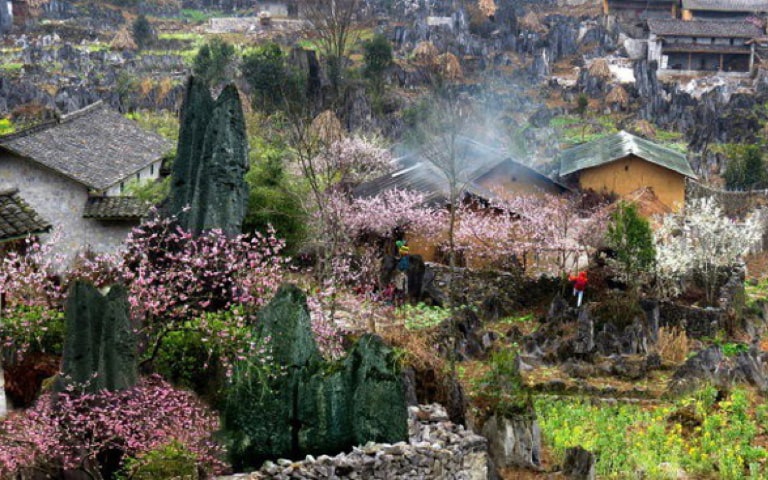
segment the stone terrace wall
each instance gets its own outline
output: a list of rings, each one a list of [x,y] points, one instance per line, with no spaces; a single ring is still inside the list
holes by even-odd
[[[423,291],[429,296],[435,289],[445,295],[449,294],[449,282],[454,282],[454,293],[459,304],[480,306],[483,311],[481,316],[506,316],[522,306],[528,306],[535,305],[544,299],[549,300],[557,292],[558,279],[543,277],[534,280],[518,273],[484,270],[476,270],[465,268],[452,268],[445,265],[434,263],[426,263],[427,272],[424,279]]]
[[[296,462],[284,459],[274,462],[266,462],[259,471],[250,474],[225,477],[219,480],[304,479],[308,478],[345,479],[374,479],[403,480],[429,479],[456,480],[484,480],[489,478],[489,462],[486,439],[449,421],[445,409],[438,404],[409,407],[409,443],[401,442],[394,444],[377,444],[371,443],[355,448],[349,453],[342,453],[333,457],[322,455],[315,458],[309,455],[305,460]]]

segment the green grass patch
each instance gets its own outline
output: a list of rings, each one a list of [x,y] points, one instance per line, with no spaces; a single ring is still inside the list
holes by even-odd
[[[0,64],[0,71],[9,72],[20,72],[24,66],[24,63],[16,62],[7,62]]]
[[[414,305],[406,304],[396,309],[395,315],[403,319],[406,329],[411,330],[418,330],[432,328],[438,325],[451,316],[451,310],[446,308],[431,306],[421,303]]]
[[[556,461],[563,461],[566,448],[579,445],[597,454],[596,474],[604,478],[634,478],[638,475],[647,479],[680,478],[676,475],[681,470],[693,478],[716,478],[723,479],[766,478],[768,471],[765,466],[768,452],[754,442],[757,436],[765,433],[764,427],[768,408],[761,404],[756,394],[744,389],[735,389],[724,399],[718,402],[716,389],[709,387],[689,396],[663,405],[640,405],[634,404],[596,405],[584,400],[540,398],[535,401],[544,440],[552,449]]]

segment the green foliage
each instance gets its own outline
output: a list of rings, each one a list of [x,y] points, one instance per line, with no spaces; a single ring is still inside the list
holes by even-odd
[[[170,480],[174,479],[195,480],[199,478],[196,455],[179,442],[175,441],[149,451],[136,458],[127,458],[121,472],[118,476],[119,479],[142,480]]]
[[[754,440],[761,431],[758,421],[764,413],[750,407],[754,401],[747,390],[735,389],[727,399],[716,403],[717,390],[709,386],[701,391],[670,404],[653,406],[632,404],[598,405],[581,400],[541,398],[536,401],[536,409],[545,442],[551,446],[556,460],[562,460],[566,448],[579,445],[597,454],[596,474],[601,477],[620,478],[642,471],[644,478],[674,478],[678,468],[695,477],[738,479],[753,475],[757,478],[765,478],[766,472],[763,464],[768,455],[764,448],[755,445]]]
[[[7,73],[14,72],[20,72],[25,64],[18,62],[3,62],[0,66],[0,70]]]
[[[749,347],[747,344],[741,343],[728,342],[721,345],[721,349],[724,355],[728,357],[732,357],[737,355],[740,353],[745,353],[749,351]]]
[[[19,304],[4,310],[0,319],[0,338],[13,339],[12,343],[4,345],[0,351],[12,355],[16,350],[45,352],[55,354],[62,354],[65,329],[64,313],[60,310],[41,306],[27,306]]]
[[[277,235],[286,240],[286,247],[290,250],[298,246],[306,232],[304,211],[299,197],[292,190],[284,169],[284,164],[287,154],[286,150],[279,144],[270,144],[259,138],[251,138],[251,167],[245,178],[249,188],[248,204],[243,222],[243,231],[247,233],[255,231],[266,232],[270,226],[275,230]]]
[[[6,118],[0,118],[0,135],[6,135],[14,132],[15,128],[10,119]]]
[[[136,121],[142,128],[152,131],[174,142],[178,142],[179,124],[179,120],[177,115],[167,111],[154,111],[144,110],[125,114],[126,118]],[[118,83],[122,77],[118,76]]]
[[[746,190],[759,189],[768,187],[768,174],[760,147],[756,145],[734,145],[729,148],[728,155],[731,159],[727,166],[723,176],[726,183],[726,188],[733,190]]]
[[[140,51],[142,50],[152,43],[154,37],[154,33],[151,25],[144,14],[140,14],[134,21],[132,25],[132,32],[134,40]]]
[[[152,205],[157,205],[163,201],[168,195],[170,188],[170,176],[164,178],[155,180],[143,181],[131,180],[125,187],[124,195],[132,196]]]
[[[378,33],[371,39],[365,42],[363,46],[365,63],[364,72],[365,76],[375,85],[381,85],[383,73],[391,66],[393,59],[392,47],[386,37]]]
[[[243,58],[242,73],[254,93],[253,106],[267,112],[271,112],[284,108],[289,104],[295,104],[304,100],[304,89],[305,83],[299,74],[288,67],[285,61],[285,56],[280,46],[275,43],[268,43],[246,53]]]
[[[431,328],[435,327],[444,321],[451,317],[451,309],[435,306],[430,306],[423,303],[419,303],[416,305],[405,304],[396,309],[396,316],[403,319],[407,330],[418,330]]]
[[[587,111],[589,101],[587,95],[581,92],[577,98],[577,103],[575,111],[578,115],[583,117]]]
[[[234,59],[235,49],[231,44],[218,37],[214,37],[211,41],[200,48],[194,60],[192,69],[194,74],[205,82],[208,86],[215,86],[230,80],[232,75],[230,68],[231,64]]]
[[[618,264],[624,281],[631,285],[637,285],[642,274],[651,268],[655,260],[655,250],[652,231],[649,222],[639,215],[636,204],[621,201],[611,215],[606,235],[608,245],[615,253],[615,259]]]

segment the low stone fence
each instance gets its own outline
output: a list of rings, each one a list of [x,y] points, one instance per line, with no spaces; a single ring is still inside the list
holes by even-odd
[[[521,307],[535,305],[545,299],[550,300],[557,291],[558,279],[545,277],[534,279],[525,276],[518,272],[508,272],[451,267],[435,263],[426,263],[426,272],[422,289],[424,296],[434,296],[437,291],[445,297],[452,291],[458,304],[477,306],[481,308],[480,314],[482,318],[495,317],[502,317],[512,313]]]
[[[717,308],[703,308],[688,306],[666,301],[659,303],[660,317],[659,326],[668,327],[680,327],[684,329],[688,337],[692,338],[715,337],[718,331],[724,327],[726,323],[727,315],[723,309]]]
[[[328,478],[409,480],[426,479],[484,480],[489,478],[489,464],[487,439],[449,421],[445,409],[438,404],[409,407],[409,443],[401,442],[394,444],[381,444],[369,443],[361,447],[354,447],[352,452],[339,454],[333,457],[326,455],[316,457],[308,456],[304,461],[279,460],[275,463],[267,461],[258,472],[223,477],[219,480],[241,480]]]

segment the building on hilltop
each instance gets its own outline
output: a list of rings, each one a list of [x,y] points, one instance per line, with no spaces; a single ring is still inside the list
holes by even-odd
[[[682,0],[682,4],[681,15],[683,20],[706,20],[729,21],[744,21],[754,16],[768,13],[768,0]]]
[[[560,165],[559,176],[566,183],[575,185],[582,190],[593,190],[600,193],[614,193],[622,197],[626,197],[644,189],[650,189],[660,202],[673,210],[681,208],[685,201],[686,178],[697,178],[685,155],[624,131],[564,150],[559,155]]]
[[[137,204],[138,200],[120,196],[130,182],[158,179],[163,157],[173,149],[171,142],[153,133],[143,130],[137,124],[98,102],[83,109],[31,128],[0,138],[0,187],[15,189],[19,198],[38,214],[44,223],[57,231],[57,242],[53,250],[70,258],[79,251],[87,249],[97,252],[111,252],[116,250],[147,210],[146,206]]]
[[[677,16],[679,0],[603,0],[603,11],[605,15],[614,15],[629,18],[639,19],[654,18],[674,18]]]
[[[727,72],[751,72],[754,66],[755,56],[754,40],[763,36],[763,30],[754,24],[747,22],[717,21],[687,21],[672,19],[648,19],[650,33],[648,43],[648,60],[658,62],[660,70]]]

